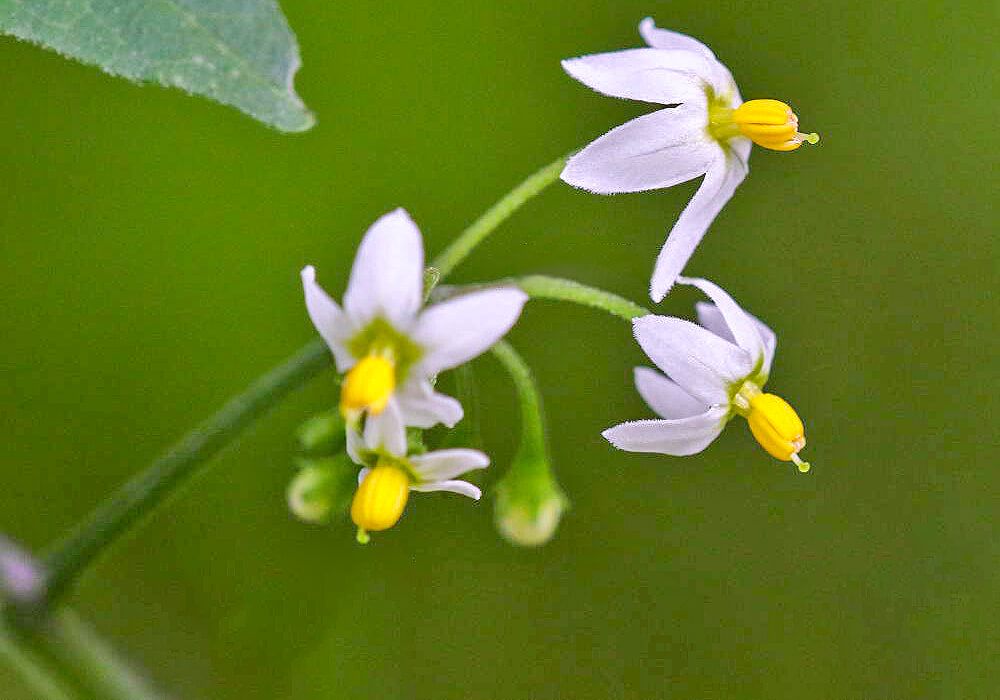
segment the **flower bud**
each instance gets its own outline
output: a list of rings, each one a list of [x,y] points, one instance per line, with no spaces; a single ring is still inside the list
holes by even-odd
[[[328,523],[335,515],[346,513],[355,485],[357,468],[343,455],[335,457],[304,459],[298,460],[300,471],[292,480],[287,490],[287,502],[292,513],[301,520],[314,523]]]
[[[549,541],[554,535],[562,515],[570,504],[551,474],[546,463],[543,473],[536,471],[532,473],[520,472],[515,466],[497,486],[496,494],[495,517],[496,526],[505,539],[514,544],[524,546],[539,546]]]
[[[338,411],[330,411],[312,416],[298,428],[297,435],[301,448],[308,453],[316,455],[331,455],[342,451],[346,442],[345,431],[345,423]]]

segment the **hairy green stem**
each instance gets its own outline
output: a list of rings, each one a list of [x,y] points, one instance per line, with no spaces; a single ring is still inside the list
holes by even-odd
[[[327,347],[321,339],[315,339],[283,363],[259,378],[242,393],[232,398],[217,412],[99,505],[73,532],[51,549],[45,559],[48,576],[45,594],[46,603],[50,608],[94,558],[141,517],[155,507],[193,474],[198,466],[204,463],[224,447],[252,422],[264,414],[289,392],[303,385],[330,365],[331,356]]]
[[[640,316],[649,315],[649,310],[627,299],[612,293],[571,280],[541,275],[531,275],[514,279],[513,282],[532,298],[566,301],[595,308],[628,321]]]
[[[130,669],[114,653],[106,643],[69,609],[63,608],[44,619],[35,627],[27,628],[8,623],[0,625],[0,651],[21,674],[28,685],[42,697],[52,700],[161,700],[163,696],[153,690],[149,683]]]
[[[440,278],[445,278],[459,264],[490,234],[505,220],[525,203],[558,179],[569,157],[567,155],[542,168],[530,176],[496,203],[468,227],[443,251],[432,261],[431,266],[440,272]]]
[[[548,458],[544,426],[544,419],[541,396],[530,369],[523,359],[507,341],[501,339],[492,347],[491,352],[507,371],[515,388],[519,403],[521,422],[521,440],[515,464],[523,467],[546,470]]]

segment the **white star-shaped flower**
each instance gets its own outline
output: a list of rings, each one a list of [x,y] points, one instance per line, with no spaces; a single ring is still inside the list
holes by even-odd
[[[686,35],[658,28],[650,17],[639,23],[640,34],[649,46],[564,60],[561,64],[570,75],[591,88],[606,95],[671,106],[628,122],[600,137],[570,159],[561,176],[568,184],[602,194],[643,191],[668,187],[705,175],[703,182],[678,219],[659,254],[651,281],[651,298],[658,302],[666,295],[710,225],[747,174],[751,142],[778,151],[795,150],[803,141],[816,142],[816,134],[799,134],[797,117],[786,104],[773,100],[754,100],[744,103],[731,74],[707,46]]]
[[[395,449],[405,440],[404,426],[427,428],[440,422],[451,427],[463,417],[463,409],[457,400],[434,391],[430,379],[440,372],[466,362],[488,349],[514,325],[528,296],[513,287],[495,287],[461,295],[423,309],[423,249],[420,231],[403,209],[397,209],[379,218],[365,234],[355,258],[341,308],[316,282],[313,266],[307,266],[301,273],[307,310],[316,328],[331,349],[339,372],[347,372],[341,391],[341,411],[355,424],[365,412],[369,423],[376,424]]]
[[[804,427],[794,411],[781,397],[761,392],[769,376],[777,339],[771,329],[745,311],[721,288],[704,279],[679,277],[677,282],[700,288],[714,303],[699,302],[696,307],[700,326],[679,318],[649,315],[632,320],[634,335],[645,353],[664,374],[645,367],[635,367],[635,384],[644,401],[663,419],[632,421],[605,430],[602,435],[618,449],[636,452],[650,452],[681,456],[698,453],[714,440],[734,415],[745,416],[756,440],[775,458],[795,462],[802,472],[810,467],[797,456],[805,444]]]
[[[364,466],[359,475],[359,486],[352,503],[351,516],[358,528],[358,540],[363,543],[368,541],[368,532],[388,529],[397,523],[406,505],[410,491],[450,491],[478,500],[482,497],[480,489],[471,483],[453,478],[470,471],[487,467],[490,461],[488,456],[477,450],[458,448],[407,455],[407,446],[394,441],[394,436],[384,431],[379,422],[368,420],[363,434],[350,430],[347,435],[347,452],[357,464]]]

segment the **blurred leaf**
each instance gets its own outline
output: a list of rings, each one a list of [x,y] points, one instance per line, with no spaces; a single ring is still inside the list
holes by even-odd
[[[297,42],[275,0],[117,0],[9,0],[0,4],[0,31],[45,46],[66,56],[102,67],[106,72],[135,80],[146,80],[199,94],[234,107],[282,131],[305,131],[316,122],[294,91],[293,78],[300,64]]]

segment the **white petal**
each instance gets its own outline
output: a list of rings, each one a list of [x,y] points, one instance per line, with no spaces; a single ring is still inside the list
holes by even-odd
[[[765,348],[763,339],[758,331],[758,323],[733,300],[731,296],[718,286],[708,280],[700,278],[678,277],[679,283],[697,287],[708,296],[719,310],[736,344],[749,353],[755,364],[763,361]]]
[[[731,150],[716,145],[716,159],[711,164],[701,185],[676,222],[657,258],[651,282],[651,299],[660,302],[672,286],[714,219],[732,196],[736,188],[745,178],[747,171],[746,164]]]
[[[560,177],[570,185],[601,194],[641,191],[669,187],[706,173],[722,148],[706,133],[707,114],[703,106],[682,105],[638,117],[616,128],[594,141],[570,159]]]
[[[703,56],[687,51],[664,51],[648,48],[638,48],[590,55],[563,60],[561,65],[567,73],[594,90],[610,96],[661,104],[675,104],[688,103],[700,105],[703,112],[707,110],[706,86],[710,84],[712,68]]]
[[[420,232],[405,210],[397,209],[382,216],[367,231],[356,254],[348,286],[344,296],[345,311],[358,326],[364,326],[374,317],[383,317],[401,331],[407,331],[422,302],[423,251]]]
[[[656,365],[687,392],[707,404],[728,404],[730,385],[745,378],[753,367],[753,360],[745,351],[695,324],[678,318],[649,315],[633,320],[633,330],[636,338],[643,350]]]
[[[662,418],[675,419],[690,417],[706,411],[706,403],[690,395],[676,383],[658,371],[645,367],[635,367],[634,372],[634,379],[636,387],[646,404]]]
[[[405,456],[407,449],[406,431],[398,405],[393,396],[385,408],[379,415],[367,415],[365,419],[364,436],[364,441],[366,448],[372,450],[383,449],[393,456]]]
[[[528,296],[518,288],[506,287],[491,289],[465,294],[428,308],[420,315],[412,334],[413,339],[426,350],[420,362],[420,373],[432,375],[463,363],[479,355],[499,340],[515,323]]]
[[[346,451],[351,460],[357,464],[363,465],[363,461],[360,453],[368,449],[365,444],[364,437],[356,430],[349,428],[345,431],[346,445]]]
[[[435,392],[429,382],[425,378],[412,379],[397,392],[396,397],[405,425],[422,428],[428,428],[440,423],[452,428],[465,415],[461,405],[455,398]]]
[[[701,451],[716,438],[726,424],[727,408],[722,406],[713,406],[700,415],[674,420],[646,420],[623,423],[603,431],[602,436],[618,449],[635,452],[652,452],[680,456],[690,455]]]
[[[409,458],[415,474],[424,482],[447,480],[472,470],[486,468],[490,461],[487,455],[479,451],[470,449],[456,448],[435,451]]]
[[[652,16],[642,19],[639,25],[639,32],[644,41],[652,48],[666,50],[679,50],[695,52],[703,57],[714,61],[717,60],[714,54],[706,45],[691,37],[680,33],[656,27]]]
[[[362,469],[359,473],[357,479],[359,487],[364,479],[371,470],[371,469],[366,467]]]
[[[329,347],[334,356],[338,371],[343,372],[354,364],[355,360],[346,347],[346,339],[352,336],[355,330],[350,320],[335,302],[315,281],[315,271],[313,266],[307,266],[300,272],[308,314],[317,330]]]
[[[735,339],[730,331],[720,311],[714,304],[706,302],[696,302],[696,310],[700,325],[729,341],[735,343]],[[751,314],[746,313],[754,324],[762,340],[764,351],[762,371],[764,375],[768,375],[773,362],[776,345],[776,337],[774,332],[765,324]]]
[[[452,480],[448,481],[430,482],[410,485],[410,490],[415,491],[427,492],[438,491],[447,491],[457,493],[471,498],[478,501],[481,497],[481,490],[473,484],[459,480]]]
[[[689,36],[676,32],[656,27],[653,18],[644,18],[639,25],[639,33],[649,46],[658,49],[672,51],[688,51],[696,53],[707,62],[710,67],[710,80],[714,91],[720,95],[726,95],[728,91],[735,94],[733,107],[738,106],[741,102],[737,88],[728,69],[718,60],[713,52],[703,43]]]

